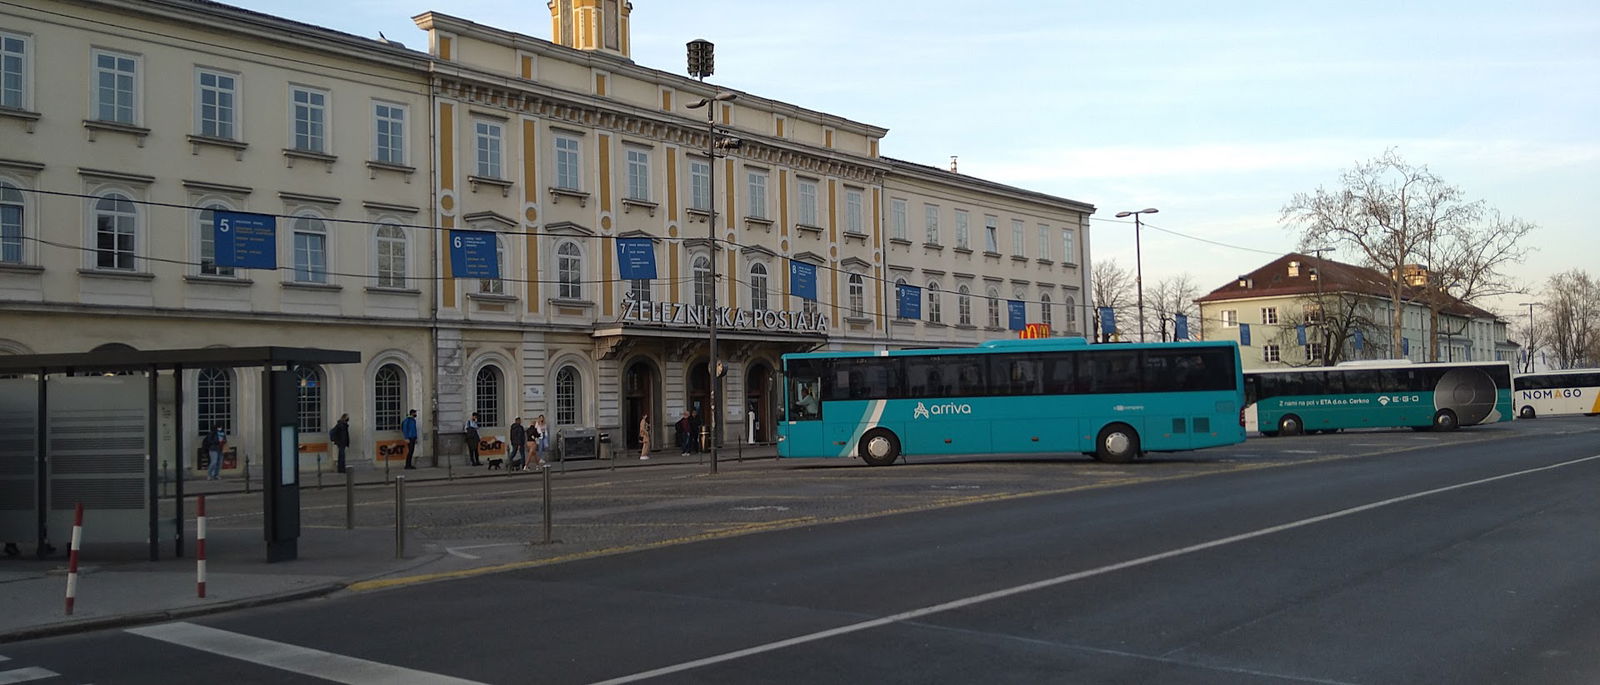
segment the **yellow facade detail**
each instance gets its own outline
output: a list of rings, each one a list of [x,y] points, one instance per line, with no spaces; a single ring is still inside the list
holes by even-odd
[[[611,187],[611,169],[610,136],[603,134],[597,136],[598,150],[599,192],[600,206],[599,210],[602,214],[612,212]],[[613,298],[615,285],[613,278],[615,251],[611,241],[602,240],[597,243],[600,249],[602,264],[602,274],[603,312],[608,317],[613,316],[615,305]],[[608,225],[602,229],[610,229]]]
[[[831,179],[828,182],[828,190],[826,226],[828,227],[830,242],[837,244],[838,238],[837,232],[836,217],[837,187],[835,180]]]
[[[779,202],[778,205],[778,221],[780,228],[780,236],[786,238],[789,233],[789,215],[787,206],[788,194],[788,169],[780,169],[778,177]]]
[[[607,95],[607,78],[605,74],[595,74],[595,93],[597,96],[604,97]]]
[[[446,36],[441,36],[438,41],[439,58],[445,60],[452,60],[452,44],[453,42],[451,38]]]
[[[454,190],[454,164],[455,160],[453,148],[454,133],[453,114],[453,105],[442,102],[439,106],[439,166],[440,170],[439,179],[440,187],[445,190]]]

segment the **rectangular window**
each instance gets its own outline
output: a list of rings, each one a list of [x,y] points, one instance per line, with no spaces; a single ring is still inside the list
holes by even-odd
[[[1280,362],[1280,349],[1278,344],[1267,344],[1262,347],[1263,359],[1264,362]]]
[[[648,202],[650,198],[650,159],[649,150],[631,147],[626,149],[627,175],[627,198],[644,202]]]
[[[406,110],[403,106],[378,102],[374,106],[375,153],[377,162],[400,165],[406,165],[405,146],[405,130]]]
[[[297,282],[316,283],[327,283],[326,235],[322,233],[296,231],[294,235],[294,259],[295,268],[294,277]]]
[[[994,216],[985,216],[985,251],[989,253],[998,253],[998,218]]]
[[[1039,253],[1038,258],[1046,260],[1051,260],[1051,231],[1049,227],[1041,224],[1038,228],[1039,230],[1039,243],[1038,247]]]
[[[1323,359],[1322,343],[1309,340],[1305,350],[1306,356],[1305,361],[1310,362],[1319,361]]]
[[[711,167],[709,162],[697,159],[689,159],[691,195],[690,208],[709,212],[711,208]]]
[[[1235,328],[1238,324],[1237,310],[1221,310],[1220,315],[1222,323],[1225,328]]]
[[[798,183],[798,193],[799,199],[797,220],[800,225],[813,226],[818,226],[817,211],[817,197],[818,187],[815,181],[800,179]]]
[[[24,110],[29,107],[27,81],[29,67],[28,58],[28,40],[20,36],[0,32],[0,107]]]
[[[580,178],[581,174],[579,147],[579,140],[574,137],[557,135],[555,139],[556,161],[556,185],[560,188],[572,190],[581,190]]]
[[[767,173],[763,171],[748,171],[747,176],[747,192],[748,216],[755,218],[767,218],[767,212]]]
[[[939,210],[938,206],[930,204],[925,204],[926,243],[934,245],[940,245],[939,224]]]
[[[958,210],[954,212],[954,226],[956,247],[962,249],[970,249],[969,236],[969,215],[966,211]]]
[[[99,120],[137,126],[136,108],[138,93],[137,59],[133,56],[103,51],[94,51],[95,76],[94,93],[95,116]]]
[[[488,178],[502,178],[502,143],[503,127],[499,123],[484,121],[476,121],[475,128],[476,176]]]
[[[291,87],[291,98],[293,105],[294,149],[307,152],[326,153],[327,149],[326,132],[327,112],[327,96],[325,92],[302,87]]]
[[[198,73],[197,96],[198,131],[201,136],[223,139],[233,139],[237,138],[236,127],[237,78],[233,75],[201,69]]]
[[[1062,254],[1061,261],[1064,263],[1074,263],[1075,245],[1075,231],[1072,229],[1062,229]]]
[[[907,233],[908,216],[907,203],[904,199],[893,199],[891,205],[891,218],[892,238],[900,240],[908,240]]]
[[[23,262],[23,225],[25,212],[22,193],[11,185],[0,181],[0,263],[19,264]]]
[[[1278,324],[1278,315],[1276,307],[1261,307],[1262,323],[1265,324]]]
[[[864,234],[863,219],[863,194],[861,190],[846,188],[846,223],[845,232],[855,234]]]
[[[1018,219],[1014,219],[1011,226],[1012,230],[1012,250],[1011,254],[1014,256],[1025,256],[1025,247],[1024,222]]]

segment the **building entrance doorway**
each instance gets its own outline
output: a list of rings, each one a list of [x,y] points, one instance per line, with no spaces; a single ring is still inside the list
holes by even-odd
[[[769,443],[773,441],[773,401],[774,387],[772,367],[759,361],[751,367],[746,380],[746,417],[753,412],[754,418],[753,443]],[[747,424],[744,428],[746,439],[751,439],[750,428]]]
[[[623,382],[622,415],[622,431],[625,437],[618,442],[631,449],[640,448],[639,429],[640,421],[648,412],[652,426],[651,440],[653,449],[661,444],[662,426],[663,417],[659,415],[658,402],[659,375],[652,363],[641,359],[630,364],[625,370]]]
[[[716,435],[714,423],[709,407],[710,393],[710,378],[707,371],[707,363],[702,360],[689,365],[685,386],[687,406],[694,411],[697,418],[706,431]],[[719,386],[718,399],[722,404],[726,402],[725,388]],[[705,447],[698,434],[695,438],[701,448]]]

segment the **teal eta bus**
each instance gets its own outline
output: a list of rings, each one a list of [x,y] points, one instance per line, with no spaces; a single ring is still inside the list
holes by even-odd
[[[779,427],[778,456],[789,458],[858,458],[872,466],[890,465],[903,455],[1084,453],[1106,462],[1127,462],[1147,451],[1178,451],[1241,443],[1244,439],[1242,416],[1244,397],[1238,347],[1232,342],[1090,345],[1082,338],[995,340],[974,348],[789,354],[783,356],[785,416]]]
[[[1403,361],[1350,362],[1331,367],[1245,371],[1246,398],[1245,429],[1258,430],[1265,436],[1296,435],[1307,432],[1333,432],[1344,429],[1382,427],[1448,431],[1464,426],[1512,420],[1511,370],[1508,361],[1416,364]]]
[[[1519,419],[1529,419],[1546,416],[1582,414],[1588,416],[1600,415],[1600,369],[1571,369],[1516,375],[1513,380],[1515,400]]]

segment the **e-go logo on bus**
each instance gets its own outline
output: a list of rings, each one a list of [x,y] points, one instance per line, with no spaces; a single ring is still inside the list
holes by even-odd
[[[1563,389],[1548,389],[1525,391],[1520,392],[1524,400],[1564,398],[1570,399],[1582,397],[1582,389],[1578,388],[1565,388]]]
[[[972,408],[970,404],[964,404],[948,403],[929,406],[919,401],[913,412],[913,419],[919,419],[948,414],[972,414]]]
[[[1397,395],[1392,397],[1388,396],[1379,396],[1378,403],[1384,407],[1391,403],[1414,403],[1422,401],[1420,395],[1411,395],[1409,396]]]

